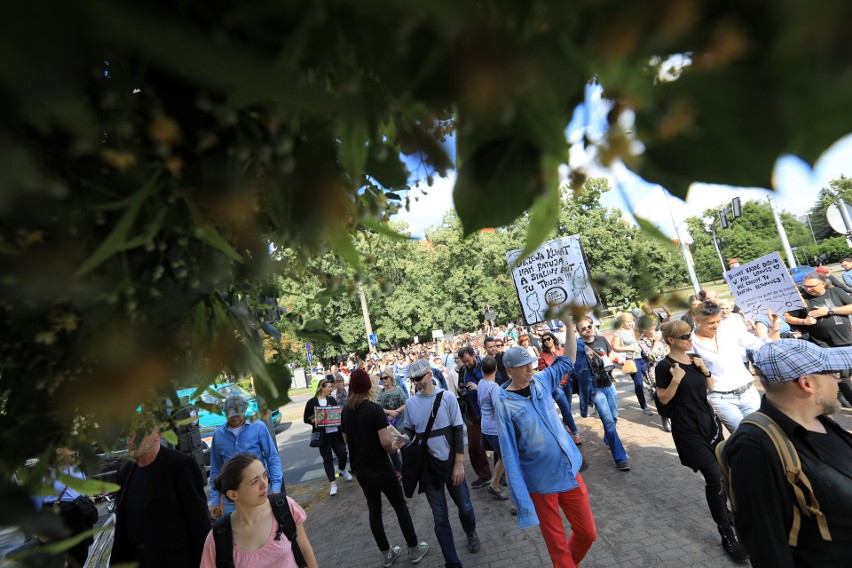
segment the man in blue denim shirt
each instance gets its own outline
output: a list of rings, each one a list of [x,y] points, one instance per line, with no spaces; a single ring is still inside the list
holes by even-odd
[[[504,363],[512,382],[501,391],[497,409],[499,442],[510,488],[517,506],[519,527],[523,529],[539,524],[554,567],[576,567],[585,556],[596,538],[596,530],[585,485],[579,473],[582,462],[582,456],[558,417],[551,393],[564,375],[573,371],[572,361],[564,356],[558,356],[551,366],[533,377],[533,365],[539,359],[521,347],[514,347],[504,354]],[[576,349],[572,326],[567,326],[569,338],[566,347],[572,360]],[[566,539],[559,508],[561,508],[572,527],[570,539]]]

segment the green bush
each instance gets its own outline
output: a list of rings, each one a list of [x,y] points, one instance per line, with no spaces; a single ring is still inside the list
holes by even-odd
[[[824,240],[817,245],[812,245],[805,247],[801,247],[801,250],[806,252],[807,259],[809,264],[813,264],[811,259],[815,253],[818,256],[826,254],[828,262],[834,263],[839,262],[843,259],[848,257],[852,257],[852,250],[846,242],[845,237],[839,236],[834,238]]]

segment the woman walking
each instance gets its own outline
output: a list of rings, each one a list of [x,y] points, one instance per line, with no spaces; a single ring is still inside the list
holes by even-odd
[[[571,378],[565,374],[557,388],[553,391],[552,396],[560,410],[566,430],[570,433],[575,444],[579,446],[583,443],[582,438],[579,433],[572,415],[571,408],[573,394]],[[542,351],[538,363],[538,370],[542,371],[552,365],[555,359],[564,354],[559,340],[553,332],[547,331],[542,336]]]
[[[285,498],[296,527],[295,542],[305,563],[298,563],[290,539],[281,535],[284,528],[280,527],[268,495],[269,482],[267,473],[261,461],[253,454],[239,453],[225,463],[213,483],[216,489],[235,505],[235,510],[218,522],[229,523],[233,548],[233,568],[318,568],[318,563],[304,528],[307,513],[290,496]],[[200,568],[217,568],[216,538],[212,529],[205,542]]]
[[[375,396],[369,376],[361,370],[354,370],[350,379],[350,397],[348,405],[343,411],[342,425],[344,438],[349,447],[355,473],[367,501],[371,531],[382,556],[383,566],[390,567],[401,553],[400,546],[390,546],[383,526],[381,494],[384,494],[395,510],[399,524],[407,544],[411,563],[416,564],[422,560],[429,548],[427,542],[419,542],[399,482],[387,454],[397,452],[388,433],[388,423],[385,412],[374,400]]]
[[[641,349],[639,345],[633,315],[628,313],[620,313],[617,317],[621,324],[620,328],[616,330],[612,340],[612,350],[618,353],[624,353],[627,360],[623,366],[629,361],[633,362],[635,369],[631,372],[627,372],[634,382],[634,392],[644,415],[650,415],[654,413],[647,404],[644,394],[644,379],[647,372],[647,366],[641,355]]]
[[[662,324],[662,337],[669,347],[669,353],[656,367],[657,396],[662,404],[670,405],[673,439],[682,465],[701,472],[705,480],[705,490],[707,503],[722,539],[722,546],[728,555],[737,560],[745,560],[747,555],[737,538],[732,525],[730,512],[727,506],[727,497],[723,489],[721,472],[713,450],[722,441],[722,429],[720,421],[707,400],[707,392],[714,389],[714,380],[702,359],[689,353],[693,345],[689,324],[679,320]]]
[[[353,477],[346,469],[347,459],[347,450],[341,434],[336,426],[321,427],[315,424],[315,414],[317,407],[337,406],[337,401],[331,394],[333,387],[333,382],[323,378],[318,384],[315,396],[306,402],[303,419],[305,423],[312,425],[312,437],[317,433],[320,438],[319,450],[323,460],[323,465],[330,485],[328,493],[332,496],[336,495],[338,491],[334,469],[332,452],[337,456],[340,473],[347,481],[352,481]]]
[[[383,410],[387,420],[387,424],[392,426],[401,432],[404,424],[404,414],[406,401],[408,397],[405,392],[396,382],[395,378],[391,374],[384,373],[382,376],[382,387],[377,396],[376,402]],[[395,451],[391,453],[391,461],[396,472],[397,477],[401,477],[402,467],[402,462],[399,452]]]

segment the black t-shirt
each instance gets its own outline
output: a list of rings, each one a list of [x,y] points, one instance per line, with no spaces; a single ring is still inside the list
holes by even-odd
[[[531,398],[531,388],[528,384],[528,386],[523,388],[516,391],[509,391],[529,399]]]
[[[812,338],[824,342],[831,347],[852,346],[852,329],[848,315],[834,315],[817,318],[817,323],[809,326],[800,326],[800,329],[810,334]],[[807,317],[808,311],[821,307],[834,308],[852,304],[852,296],[837,288],[826,288],[823,295],[815,297],[810,296],[806,293],[802,295],[808,305],[808,309],[801,309],[791,312],[794,317],[803,318]]]
[[[346,434],[352,468],[357,471],[360,466],[377,467],[390,466],[389,454],[382,446],[379,440],[378,431],[387,428],[388,424],[387,418],[381,407],[374,402],[365,401],[354,410],[348,407],[344,408],[342,415],[342,431]]]
[[[610,372],[605,371],[603,363],[600,358],[605,355],[608,356],[611,351],[611,345],[603,336],[595,336],[592,342],[584,343],[588,354],[589,366],[597,388],[608,388],[612,383],[612,377]],[[597,356],[591,353],[593,351]]]

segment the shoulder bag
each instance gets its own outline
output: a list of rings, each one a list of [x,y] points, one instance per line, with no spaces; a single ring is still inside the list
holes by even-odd
[[[413,442],[402,448],[401,452],[403,461],[402,474],[402,481],[404,493],[407,498],[413,497],[415,489],[420,485],[420,493],[426,491],[422,483],[434,481],[429,477],[435,469],[434,459],[428,448],[427,442],[440,406],[444,390],[437,394],[425,431],[422,436],[417,436]]]

